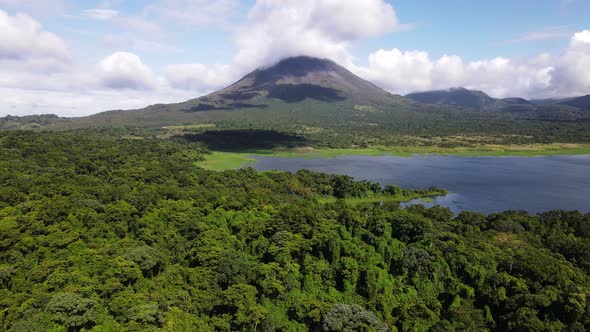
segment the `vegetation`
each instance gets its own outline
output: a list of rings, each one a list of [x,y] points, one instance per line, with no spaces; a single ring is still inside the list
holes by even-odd
[[[374,183],[353,181],[350,177],[311,173],[257,172],[250,168],[217,172],[193,166],[205,155],[201,144],[179,139],[117,139],[105,132],[63,133],[0,132],[0,318],[3,331],[286,331],[307,330],[330,331],[358,330],[369,331],[584,331],[590,324],[590,216],[576,212],[554,211],[534,216],[521,212],[505,212],[488,215],[466,212],[456,216],[445,208],[414,206],[402,210],[397,202],[350,204],[350,200],[382,195],[398,195],[404,191],[394,186],[383,188]],[[335,197],[331,202],[321,201],[326,197]]]
[[[205,154],[204,160],[197,162],[198,166],[212,170],[221,170],[234,169],[247,166],[255,162],[257,156],[296,158],[332,158],[350,155],[383,156],[387,155],[391,156],[408,157],[415,155],[423,155],[430,154],[464,156],[530,156],[561,155],[573,155],[590,154],[590,145],[580,144],[534,144],[532,145],[512,146],[488,145],[472,148],[464,147],[446,148],[422,146],[390,147],[350,148],[346,149],[310,148],[285,148],[263,149],[247,149],[239,151],[215,151]]]
[[[369,188],[364,193],[360,193],[351,197],[338,197],[333,195],[321,197],[318,201],[324,203],[335,203],[340,199],[344,199],[345,203],[350,204],[373,203],[380,203],[380,204],[392,202],[408,202],[418,198],[425,202],[429,201],[432,202],[432,196],[443,196],[449,193],[444,189],[433,187],[423,190],[403,189],[396,186],[387,185],[383,190],[378,188],[373,184],[368,184],[373,188]],[[367,183],[365,182],[360,182],[359,184]]]

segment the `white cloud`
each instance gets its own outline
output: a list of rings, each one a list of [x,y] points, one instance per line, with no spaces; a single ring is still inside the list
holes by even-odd
[[[379,35],[386,32],[393,31],[399,26],[395,11],[391,5],[382,0],[258,0],[250,12],[248,21],[245,26],[240,28],[236,39],[239,50],[235,60],[235,65],[240,68],[252,68],[262,64],[269,64],[284,57],[303,54],[334,59],[342,63],[350,63],[352,58],[349,53],[351,43],[361,38]]]
[[[139,38],[134,38],[130,36],[110,34],[105,34],[99,37],[99,42],[102,47],[110,50],[126,48],[144,54],[165,54],[169,55],[173,53],[179,53],[183,51],[176,46],[166,43],[162,43],[151,40],[146,40]]]
[[[183,34],[195,28],[220,28],[226,30],[231,28],[230,20],[239,13],[240,5],[240,0],[154,0],[136,12],[130,13],[124,13],[111,9],[92,9],[83,11],[81,15],[113,23],[118,29],[115,33],[109,32],[98,39],[101,44],[110,48],[123,47],[141,52],[151,53],[178,52],[183,46],[179,42]],[[109,8],[120,5],[120,1],[102,1],[100,8]]]
[[[398,49],[380,50],[369,55],[369,62],[367,67],[352,67],[353,71],[389,90],[393,91],[400,90],[401,88],[409,90],[423,89],[432,85],[432,74],[435,64],[429,57],[428,52],[418,51],[402,51]]]
[[[119,12],[115,10],[105,9],[89,9],[81,11],[83,16],[98,20],[110,20],[118,16]]]
[[[231,72],[229,66],[225,66],[219,65],[212,68],[202,64],[181,64],[179,65],[170,65],[165,68],[165,76],[170,85],[174,88],[184,90],[190,90],[201,93],[210,91],[225,85],[232,80],[234,75]]]
[[[240,78],[244,74],[261,66],[268,65],[288,56],[307,55],[333,59],[344,64],[352,64],[352,58],[349,53],[350,44],[359,39],[374,36],[406,27],[399,24],[393,6],[382,0],[259,0],[250,11],[247,22],[236,30],[235,40],[238,52],[230,65],[208,67],[201,64],[189,64],[166,67],[166,76],[171,86],[196,91],[208,91],[225,86]]]
[[[544,28],[539,30],[531,31],[516,38],[511,39],[506,42],[508,43],[515,43],[537,41],[542,41],[560,39],[569,38],[572,34],[569,30],[567,26],[558,26],[556,27],[550,27]]]
[[[66,13],[67,7],[65,0],[0,0],[0,5],[8,7],[31,14],[39,16],[60,15]]]
[[[132,89],[137,90],[154,88],[157,83],[156,75],[144,64],[138,56],[132,53],[124,52],[116,52],[100,61],[99,65],[100,77],[103,87],[114,89]]]
[[[553,73],[551,82],[554,94],[566,94],[570,95],[583,94],[590,94],[590,30],[584,30],[575,34],[572,38],[569,46],[565,53],[560,58]]]
[[[176,102],[194,97],[192,93],[175,90],[164,90],[150,92],[131,90],[81,90],[60,91],[42,90],[25,90],[0,87],[0,116],[10,115],[19,116],[33,114],[55,114],[68,117],[89,115],[107,110],[130,109],[142,108],[151,104]]]
[[[54,34],[43,30],[41,24],[30,16],[22,14],[18,14],[14,16],[9,15],[5,12],[0,10],[0,60],[4,60],[8,59],[15,60],[44,59],[51,59],[68,60],[70,56],[65,44],[63,40]]]
[[[545,54],[524,58],[498,58],[467,62],[457,55],[441,57],[433,60],[428,53],[423,51],[379,50],[369,55],[369,65],[362,67],[352,65],[348,68],[392,92],[403,94],[410,92],[438,89],[460,86],[482,90],[494,96],[501,97],[515,96],[535,98],[557,97],[581,95],[590,93],[590,30],[584,30],[574,34],[567,49],[559,57]]]
[[[328,0],[324,0],[313,3],[308,3],[312,8],[315,3],[315,7],[312,11],[309,21],[309,28],[315,30],[320,31],[324,34],[331,36],[336,40],[354,40],[359,38],[375,36],[394,31],[398,23],[395,11],[391,5],[386,2],[379,0],[356,1]]]
[[[167,23],[180,24],[191,26],[215,26],[224,27],[228,25],[228,19],[237,13],[240,7],[240,0],[160,0],[148,6],[145,11],[149,15],[157,18]]]
[[[39,22],[27,15],[19,14],[12,16],[0,10],[0,87],[0,117],[8,114],[17,115],[52,113],[67,116],[87,115],[110,109],[140,108],[152,103],[178,101],[194,97],[194,93],[167,88],[145,63],[135,54],[124,52],[116,52],[99,61],[94,68],[85,64],[72,61],[64,41],[58,36],[43,29]]]
[[[483,90],[498,97],[515,96],[521,96],[528,97],[538,92],[546,90],[550,84],[552,67],[549,62],[550,57],[544,56],[527,59],[511,59],[499,57],[495,59],[466,62],[460,57],[456,55],[446,55],[433,60],[428,53],[423,51],[403,51],[396,49],[391,50],[380,50],[370,55],[368,66],[364,67],[350,67],[353,71],[394,93],[405,94],[410,92],[430,90],[461,86],[473,89]]]
[[[139,16],[118,16],[112,21],[122,30],[121,33],[130,32],[133,37],[142,37],[162,41],[170,39],[170,34],[164,29],[163,25],[158,22]]]

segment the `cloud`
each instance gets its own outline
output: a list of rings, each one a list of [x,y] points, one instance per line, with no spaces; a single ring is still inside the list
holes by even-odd
[[[315,7],[312,11],[308,23],[309,29],[318,31],[337,40],[354,40],[365,37],[371,37],[394,31],[398,22],[395,11],[391,5],[383,1],[377,0],[361,1],[324,0],[315,2]],[[310,2],[309,5],[314,6]]]
[[[229,18],[237,14],[240,8],[240,0],[160,0],[146,7],[144,11],[151,17],[154,17],[161,21],[171,24],[180,24],[190,26],[209,26],[228,27]]]
[[[156,75],[144,64],[138,56],[132,53],[124,52],[116,52],[100,61],[98,65],[102,87],[113,89],[130,89],[135,90],[150,89],[154,88],[157,83]]]
[[[5,88],[0,87],[0,116],[11,115],[19,116],[33,114],[55,114],[68,117],[91,115],[100,111],[124,109],[139,109],[151,104],[176,102],[194,97],[192,93],[175,90],[168,90],[152,91],[148,93],[138,90],[66,90],[62,91],[28,90]]]
[[[177,44],[183,33],[195,28],[219,28],[227,30],[233,26],[229,23],[233,17],[240,13],[240,0],[158,0],[151,1],[136,12],[125,14],[112,9],[90,9],[82,11],[82,15],[93,19],[106,21],[113,24],[118,28],[116,33],[109,32],[98,39],[101,44],[110,48],[120,45],[137,51],[153,53],[172,52],[178,52],[183,45]],[[120,1],[103,1],[100,8],[109,8],[120,5]]]
[[[238,79],[244,74],[261,66],[269,65],[285,57],[300,55],[307,55],[333,59],[343,64],[352,64],[352,58],[349,49],[353,42],[360,39],[379,35],[399,29],[407,29],[407,25],[401,25],[392,6],[383,0],[259,0],[249,12],[247,21],[236,30],[235,41],[238,51],[231,64],[223,66],[218,65],[210,67],[199,64],[188,64],[166,67],[166,77],[170,85],[176,88],[197,91],[210,91],[227,85]]]
[[[153,21],[140,16],[119,16],[112,20],[121,30],[121,34],[126,36],[128,31],[131,36],[139,38],[148,38],[152,40],[163,41],[168,41],[171,39],[170,35],[159,22]]]
[[[61,15],[65,13],[67,9],[67,6],[65,0],[0,0],[0,5],[8,7],[31,14],[39,16]]]
[[[213,90],[228,84],[234,77],[229,66],[218,65],[212,68],[202,64],[181,64],[177,65],[170,65],[165,68],[165,76],[170,85],[174,88],[184,90],[190,90],[201,93]]]
[[[235,41],[238,51],[231,64],[208,67],[201,64],[188,64],[166,67],[166,77],[170,85],[179,89],[189,89],[195,91],[209,91],[223,87],[238,79],[244,74],[261,66],[269,65],[285,57],[300,55],[307,55],[333,59],[341,63],[352,64],[349,49],[353,42],[360,39],[375,36],[399,29],[406,29],[408,25],[401,25],[392,6],[383,0],[367,0],[363,1],[349,0],[258,0],[249,12],[247,21],[236,30]]]
[[[534,31],[529,32],[516,38],[511,39],[506,42],[508,43],[517,43],[535,41],[543,41],[548,40],[563,39],[571,37],[572,34],[566,26],[560,26],[556,27],[550,27]]]
[[[383,0],[367,0],[363,1],[349,0],[259,0],[250,11],[248,20],[245,26],[240,28],[236,38],[236,42],[239,49],[235,62],[238,67],[251,68],[261,64],[268,64],[276,61],[284,57],[303,54],[334,59],[342,63],[348,63],[352,60],[348,50],[352,43],[362,38],[370,37],[393,31],[400,26],[395,12],[392,6]]]
[[[545,91],[550,85],[552,68],[549,62],[550,57],[546,55],[528,59],[511,59],[499,57],[494,59],[466,62],[458,55],[445,55],[437,59],[432,59],[428,53],[423,51],[402,51],[398,49],[380,50],[369,55],[368,66],[361,67],[351,66],[352,71],[394,93],[405,94],[410,92],[441,89],[462,86],[473,89],[483,90],[498,97],[517,96],[531,96],[536,92]]]
[[[590,93],[590,76],[587,71],[590,66],[590,29],[574,33],[567,48],[559,57],[545,54],[522,58],[508,58],[500,57],[467,62],[457,55],[446,55],[434,60],[426,51],[403,51],[398,49],[380,50],[370,54],[367,66],[348,66],[352,71],[392,92],[403,94],[411,92],[463,86],[468,88],[482,90],[496,97],[517,96],[535,98],[557,97],[581,95]]]
[[[68,60],[70,55],[63,40],[54,34],[43,30],[41,24],[30,16],[22,14],[11,16],[5,12],[0,10],[0,60],[22,60],[39,59]]]
[[[105,9],[88,9],[82,11],[82,15],[86,17],[98,20],[110,20],[118,16],[119,12],[115,10]]]
[[[134,38],[130,36],[112,34],[105,34],[99,37],[99,42],[102,47],[108,49],[120,49],[125,48],[145,54],[165,54],[169,55],[173,53],[179,53],[183,50],[170,44],[150,40],[146,40],[139,38]]]
[[[427,51],[404,51],[397,49],[379,50],[370,54],[367,66],[350,65],[347,67],[360,76],[369,80],[394,93],[405,94],[410,92],[450,88],[459,86],[482,90],[496,97],[516,96],[534,98],[559,97],[581,95],[590,93],[590,77],[587,72],[590,67],[590,30],[583,30],[572,35],[568,48],[559,56],[544,54],[522,58],[508,58],[500,57],[467,62],[457,55],[446,55],[433,60]]]
[[[0,10],[0,87],[0,117],[8,114],[19,115],[49,113],[54,113],[66,116],[77,116],[91,114],[110,109],[122,109],[143,107],[149,103],[177,101],[194,97],[193,93],[166,87],[152,70],[135,54],[124,52],[115,52],[96,63],[95,67],[72,60],[64,41],[54,33],[45,31],[38,21],[26,14],[9,15]]]
[[[564,94],[573,95],[590,93],[590,77],[589,73],[590,63],[590,30],[584,30],[574,34],[566,51],[560,58],[553,73],[551,81],[553,94]]]

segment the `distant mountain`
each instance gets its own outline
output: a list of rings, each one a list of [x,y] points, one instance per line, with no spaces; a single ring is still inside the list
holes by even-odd
[[[500,99],[503,101],[510,104],[517,105],[531,105],[531,102],[523,98],[514,97],[512,98],[508,98]]]
[[[5,117],[0,117],[0,130],[32,130],[42,128],[46,128],[50,127],[54,125],[61,125],[65,123],[69,122],[69,119],[63,118],[53,114],[44,114],[40,115],[18,116],[13,116],[9,115]]]
[[[503,107],[507,102],[497,99],[492,98],[482,91],[465,89],[465,88],[460,87],[446,90],[429,91],[413,93],[407,95],[404,97],[420,102],[430,104],[455,106],[464,108],[468,108],[476,110],[497,109]]]
[[[574,120],[582,118],[587,118],[588,114],[584,110],[590,102],[590,96],[569,99],[565,100],[551,100],[553,99],[531,101],[521,98],[507,98],[501,99],[493,98],[481,91],[477,90],[469,90],[461,87],[443,90],[420,92],[408,94],[404,97],[420,102],[435,105],[444,105],[458,107],[483,112],[507,113],[522,118],[527,118],[547,120]]]
[[[588,108],[589,104],[588,100],[590,99],[590,95],[587,95],[578,97],[560,98],[538,99],[529,100],[530,102],[536,105],[565,105],[582,108]]]
[[[569,99],[561,102],[558,104],[566,105],[583,109],[587,109],[590,110],[590,95],[580,96],[582,97],[571,98]]]

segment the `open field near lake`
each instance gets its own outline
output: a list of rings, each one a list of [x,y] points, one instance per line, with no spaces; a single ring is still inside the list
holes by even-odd
[[[410,157],[414,155],[425,155],[429,154],[440,155],[469,156],[537,156],[560,155],[579,155],[590,154],[590,145],[582,144],[534,144],[532,145],[511,145],[507,146],[497,145],[486,145],[475,147],[444,148],[431,146],[384,147],[337,149],[318,149],[308,148],[237,151],[233,152],[225,151],[215,151],[205,156],[205,160],[197,162],[198,166],[212,170],[222,170],[240,168],[256,161],[253,156],[304,158],[332,158],[349,155],[382,156],[388,155],[402,157]]]

